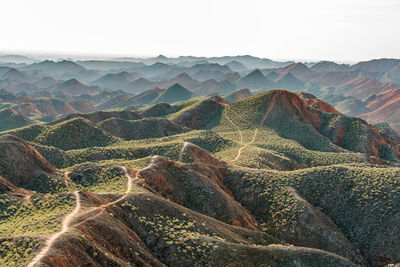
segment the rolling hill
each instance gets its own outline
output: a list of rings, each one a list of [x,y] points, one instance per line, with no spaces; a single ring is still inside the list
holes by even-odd
[[[191,92],[179,84],[174,84],[163,92],[156,98],[151,102],[154,103],[169,103],[167,104],[174,103],[179,101],[183,101],[188,100],[195,97],[195,94]]]
[[[398,60],[384,59],[345,65],[332,62],[280,62],[250,56],[204,57],[184,56],[172,58],[161,55],[153,58],[119,58],[110,60],[46,61],[0,67],[0,75],[8,74],[0,83],[0,198],[0,266],[263,266],[394,266],[400,262],[400,145],[398,103]]]

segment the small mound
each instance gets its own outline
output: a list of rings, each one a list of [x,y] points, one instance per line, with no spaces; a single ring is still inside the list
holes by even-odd
[[[134,96],[132,98],[139,102],[145,104],[149,104],[161,94],[165,91],[165,89],[161,89],[157,87],[152,89],[151,89]]]
[[[211,153],[203,149],[198,146],[188,142],[185,142],[181,150],[179,158],[181,162],[189,163],[191,164],[190,168],[210,178],[224,191],[230,195],[233,194],[224,186],[223,181],[225,176],[227,172],[228,167],[227,163],[214,157]]]
[[[35,141],[43,145],[52,146],[65,150],[78,149],[90,147],[106,146],[117,141],[116,138],[104,132],[89,120],[79,117],[53,125],[44,130],[40,135],[36,137]]]
[[[230,140],[223,138],[219,135],[212,131],[203,131],[196,137],[190,138],[186,138],[185,141],[188,142],[192,143],[204,149],[213,153],[215,153],[227,148],[231,147],[234,143]]]
[[[139,171],[137,175],[156,191],[168,199],[193,210],[215,218],[226,223],[251,229],[258,229],[256,220],[228,194],[214,181],[210,179],[205,175],[174,162],[160,156],[156,156],[151,159],[150,165],[146,168]]]
[[[260,70],[256,69],[247,75],[242,78],[238,81],[239,85],[242,88],[256,89],[263,88],[268,88],[272,86],[273,82],[264,77]]]
[[[175,123],[171,122],[166,119],[154,118],[148,118],[139,120],[131,121],[121,119],[117,118],[111,118],[100,123],[99,126],[100,127],[109,133],[115,136],[122,138],[126,140],[132,140],[148,138],[155,138],[177,134],[183,132],[183,128]]]
[[[179,84],[174,84],[174,85],[170,87],[165,91],[159,95],[156,99],[153,100],[154,103],[162,103],[162,102],[166,103],[171,104],[176,102],[189,100],[195,97],[195,94],[194,94]]]
[[[10,182],[16,186],[26,188],[31,188],[38,183],[47,183],[51,180],[48,175],[56,171],[55,167],[50,164],[37,150],[20,139],[14,136],[8,135],[0,137],[0,174]]]
[[[139,107],[143,106],[143,104],[138,102],[133,98],[135,97],[129,97],[129,95],[120,95],[113,97],[95,107],[99,109],[104,110],[118,108],[123,108],[129,106],[134,106]]]
[[[299,90],[303,88],[305,84],[304,82],[294,77],[290,72],[284,75],[283,75],[277,79],[276,78],[275,84],[275,88],[283,88],[289,90]]]
[[[53,98],[40,98],[34,100],[33,103],[35,106],[40,112],[42,116],[49,116],[56,117],[59,115],[65,115],[75,113],[77,112],[71,105],[64,100],[63,99]]]
[[[174,121],[175,123],[194,129],[200,129],[207,124],[216,117],[218,113],[222,112],[223,108],[227,103],[224,99],[218,96],[214,96],[208,99],[201,102],[197,105],[192,108],[187,110],[178,116]]]
[[[141,111],[141,115],[145,117],[160,117],[165,116],[172,113],[176,112],[176,109],[172,106],[166,103],[161,103],[153,105],[149,108],[145,109],[142,113]]]
[[[225,100],[231,103],[244,99],[248,97],[252,96],[252,94],[249,89],[242,89],[231,93],[223,97]]]
[[[20,114],[13,109],[12,108],[8,108],[6,109],[0,110],[0,131],[3,131],[18,128],[29,125],[34,123],[34,121],[30,119],[25,116]]]
[[[75,100],[70,103],[73,108],[79,112],[86,113],[92,112],[96,111],[96,109],[93,105],[93,104],[88,101],[84,100]]]

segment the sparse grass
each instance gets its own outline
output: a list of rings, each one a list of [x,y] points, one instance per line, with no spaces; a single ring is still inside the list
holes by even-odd
[[[185,262],[193,264],[196,266],[210,266],[210,260],[211,252],[219,247],[218,242],[225,239],[216,234],[214,229],[208,229],[207,223],[192,221],[186,213],[179,214],[172,216],[156,213],[151,216],[143,216],[141,212],[142,207],[134,204],[136,202],[126,201],[121,204],[121,207],[128,211],[132,220],[136,221],[143,228],[142,232],[151,236],[152,243],[156,240],[155,246],[152,245],[152,251],[155,256],[163,261],[168,254],[182,255]],[[143,195],[139,198],[143,201],[151,201],[150,197]]]
[[[42,124],[33,124],[35,125],[31,125],[23,127],[17,129],[7,130],[9,131],[0,132],[0,135],[7,134],[14,135],[26,141],[33,141],[41,132],[46,126],[45,126]]]
[[[353,164],[318,167],[285,172],[279,171],[248,171],[238,170],[233,172],[225,178],[226,184],[241,204],[248,209],[263,226],[266,232],[275,236],[280,235],[278,233],[295,231],[298,215],[303,212],[304,206],[288,191],[287,186],[295,188],[302,197],[318,208],[338,225],[350,241],[359,245],[363,252],[369,251],[378,248],[383,240],[395,242],[390,232],[396,224],[396,218],[392,215],[400,213],[400,197],[399,193],[400,183],[400,168],[380,167],[373,165]],[[263,208],[259,208],[261,204]]]
[[[61,193],[63,194],[45,196],[38,194],[32,196],[29,200],[5,194],[0,195],[0,237],[15,237],[29,235],[37,235],[57,232],[61,226],[62,217],[66,214],[71,212],[75,205],[75,199],[71,194]]]
[[[111,164],[115,162],[104,162],[101,164],[89,163],[85,163],[77,165],[70,169],[72,172],[69,177],[69,183],[72,190],[83,190],[98,193],[122,193],[126,191],[126,183],[127,179],[123,171],[117,165]]]
[[[30,125],[37,122],[37,121],[32,120],[20,114],[14,110],[10,108],[3,108],[5,109],[0,109],[0,131],[3,131],[13,129]]]
[[[201,103],[204,99],[199,98],[197,99],[191,100],[183,102],[173,105],[174,109],[175,107],[176,112],[168,115],[167,114],[166,118],[172,121],[178,117],[183,113],[188,110],[195,107]]]
[[[13,239],[15,238],[5,239],[7,238],[0,239],[0,266],[14,267],[19,267],[28,265],[33,258],[36,250],[38,248],[41,241],[40,238],[30,237],[20,237]]]
[[[71,190],[85,190],[97,193],[121,193],[126,191],[126,176],[117,166],[139,169],[148,165],[149,156],[160,155],[177,161],[184,141],[191,142],[236,165],[223,180],[236,199],[261,223],[264,232],[276,236],[283,232],[294,233],[300,216],[306,207],[292,195],[287,187],[292,187],[311,204],[318,208],[336,223],[351,242],[362,248],[362,252],[372,250],[379,238],[393,239],[387,231],[397,222],[394,214],[400,214],[399,178],[400,168],[362,164],[365,160],[365,154],[351,152],[335,145],[308,125],[292,120],[273,116],[260,125],[267,107],[265,103],[273,96],[268,92],[256,97],[237,102],[219,113],[203,129],[165,137],[126,141],[108,135],[99,139],[86,137],[84,145],[79,139],[81,129],[77,127],[71,131],[62,128],[77,118],[49,126],[35,125],[9,132],[30,141],[54,166],[76,173],[69,179]],[[0,263],[9,266],[23,265],[32,258],[31,252],[40,242],[31,236],[54,233],[60,229],[62,217],[73,210],[75,202],[71,194],[59,193],[55,195],[34,195],[29,202],[19,197],[4,194],[0,196],[0,237],[32,237],[18,241],[0,240]],[[188,262],[204,266],[209,263],[211,253],[224,238],[202,223],[191,220],[183,214],[176,216],[155,213],[146,216],[138,212],[142,207],[130,201],[124,201],[121,205],[129,215],[151,237],[143,242],[153,242],[152,253],[161,260],[165,259],[167,254],[183,255]],[[354,130],[355,136],[344,140],[349,149],[363,137],[364,131],[357,120],[346,120],[347,128]],[[178,111],[165,117],[172,120],[186,111],[200,104],[202,100],[198,99],[180,103],[173,107]],[[141,197],[140,201],[151,201],[145,190],[134,186],[130,198]],[[240,158],[233,162],[239,148],[247,143],[251,143],[243,150]],[[243,135],[242,141],[237,129],[226,117],[225,110],[229,117],[240,129]],[[335,128],[338,117],[324,122]]]
[[[118,139],[104,132],[95,125],[88,121],[84,119],[80,118],[75,118],[51,126],[42,131],[39,136],[35,137],[35,142],[45,145],[52,146],[65,150],[76,149],[88,147],[105,146],[114,143]]]

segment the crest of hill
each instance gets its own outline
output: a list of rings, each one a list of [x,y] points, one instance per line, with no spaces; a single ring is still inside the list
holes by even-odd
[[[156,103],[162,103],[160,102],[171,104],[176,102],[189,100],[197,96],[179,84],[174,84],[174,85],[170,87],[159,95],[159,96],[151,102]]]
[[[137,68],[145,66],[145,64],[136,62],[121,61],[111,60],[87,60],[83,61],[76,61],[78,64],[90,70],[97,70],[108,71],[122,69],[126,69]]]
[[[400,123],[400,88],[396,89],[391,89],[384,92],[378,95],[372,99],[367,99],[367,107],[369,108],[369,112],[361,114],[361,116],[371,122],[375,122],[386,121],[393,123]]]
[[[156,83],[150,81],[144,78],[140,78],[130,83],[125,87],[124,86],[123,90],[130,93],[140,93],[153,88],[156,86]]]
[[[143,117],[134,111],[123,110],[121,111],[98,111],[90,113],[78,113],[69,115],[56,121],[51,124],[54,124],[59,123],[64,121],[79,117],[84,118],[90,121],[95,124],[105,120],[113,117],[128,120],[135,120],[140,119]]]
[[[222,81],[224,80],[230,82],[234,82],[240,79],[241,77],[239,73],[235,72],[231,72],[231,73],[224,74],[224,75],[218,78],[218,81]]]
[[[200,95],[209,95],[217,92],[228,93],[236,89],[237,89],[237,85],[227,80],[216,81],[215,79],[210,79],[200,83],[193,91],[197,94]]]
[[[98,126],[102,129],[113,135],[121,138],[127,140],[133,140],[149,138],[157,138],[176,134],[181,133],[184,131],[182,127],[166,119],[158,118],[148,118],[130,121],[118,118],[111,118],[106,120],[99,123]]]
[[[193,89],[198,85],[198,81],[197,81],[193,79],[186,73],[182,73],[170,80],[163,82],[161,82],[157,83],[157,87],[161,88],[162,89],[166,89],[176,84],[179,84],[185,88],[189,89]]]
[[[57,80],[52,77],[48,76],[44,76],[46,77],[39,78],[38,80],[35,80],[34,84],[39,88],[49,88],[57,86],[61,81]]]
[[[71,79],[61,83],[52,89],[53,90],[57,92],[61,92],[67,95],[73,95],[92,94],[101,91],[101,89],[97,86],[87,86],[82,83],[76,79]]]
[[[374,125],[385,138],[389,140],[392,140],[393,143],[397,143],[400,144],[400,134],[394,129],[393,129],[389,123],[381,122],[375,124]]]
[[[133,266],[137,265],[148,266],[207,266],[211,262],[213,266],[230,266],[239,263],[244,266],[260,266],[264,264],[275,266],[294,266],[293,262],[302,266],[357,266],[349,260],[331,253],[316,249],[281,245],[279,241],[267,234],[261,232],[227,224],[200,213],[193,211],[151,192],[155,192],[148,184],[134,184],[140,193],[127,194],[124,200],[96,216],[80,215],[76,219],[79,223],[72,225],[68,232],[57,239],[49,252],[40,261],[46,266],[62,266],[57,262],[67,262],[74,266],[89,260],[92,265],[101,265],[112,266],[116,265]],[[107,202],[106,196],[87,192],[81,192],[82,197],[85,201],[85,205],[92,207],[99,206]],[[221,193],[211,199],[206,199],[210,207],[216,206]],[[228,202],[228,210],[240,209],[239,205]],[[208,191],[199,190],[198,196],[193,201],[212,190],[209,185]],[[170,243],[153,240],[154,232],[158,235],[159,239],[171,241]],[[88,257],[86,251],[96,251],[96,257]],[[182,184],[178,186],[190,190],[189,186]],[[205,180],[197,180],[198,184]],[[167,178],[174,179],[173,175]],[[208,187],[202,184],[203,189]],[[172,230],[171,225],[177,228]]]
[[[305,65],[302,63],[294,63],[292,64],[287,66],[276,71],[281,75],[284,75],[290,73],[296,77],[303,80],[308,80],[315,76],[315,73]]]
[[[133,96],[133,100],[134,99],[138,102],[145,104],[150,104],[159,96],[165,91],[165,89],[161,89],[157,87],[152,89],[151,89],[141,93]]]
[[[25,56],[19,55],[1,55],[0,57],[0,61],[2,62],[11,63],[22,64],[20,63],[30,64],[36,62],[37,60],[33,58]]]
[[[20,71],[16,69],[11,69],[0,78],[8,80],[22,83],[23,82],[32,82],[34,78],[32,75],[28,75],[27,73]]]
[[[0,110],[0,131],[2,131],[23,127],[35,123],[35,121],[30,119],[27,117],[18,113],[18,112],[11,108],[7,108]]]
[[[213,171],[202,173],[198,172],[180,164],[159,156],[152,157],[150,165],[146,168],[139,171],[137,175],[141,178],[156,191],[170,200],[193,210],[217,219],[228,224],[235,225],[254,230],[258,229],[258,225],[255,219],[232,198],[229,190],[221,188],[223,176],[219,178]],[[211,174],[214,174],[215,178],[210,180]],[[199,192],[205,192],[200,197]],[[196,146],[198,151],[203,149]]]
[[[255,89],[264,88],[269,88],[273,86],[273,82],[264,77],[264,76],[260,70],[256,69],[245,76],[238,81],[239,86],[243,88]]]
[[[322,86],[339,86],[360,76],[361,74],[360,70],[356,70],[352,71],[348,71],[346,72],[340,71],[336,71],[323,73],[312,78],[310,81],[318,84]]]
[[[79,112],[86,113],[92,112],[96,111],[96,109],[94,105],[88,101],[77,98],[78,99],[74,99],[69,102],[72,107]]]
[[[351,70],[359,70],[357,69],[367,72],[386,72],[399,65],[400,63],[400,59],[395,59],[383,58],[381,59],[375,59],[368,61],[360,62],[356,64],[351,67]]]
[[[346,114],[352,116],[359,116],[362,114],[368,113],[369,111],[368,106],[367,108],[367,103],[358,99],[354,97],[348,96],[345,97],[341,95],[329,95],[323,98],[325,99],[331,103],[337,110],[344,114]]]
[[[50,181],[49,174],[55,172],[56,170],[38,151],[24,141],[12,135],[4,135],[0,137],[0,175],[5,178],[14,185],[18,187],[28,188],[28,189],[32,188],[39,183],[47,183]]]
[[[78,117],[52,125],[46,128],[35,138],[35,142],[48,146],[52,146],[64,150],[79,149],[89,147],[97,147],[106,146],[116,142],[118,139],[105,132],[89,120],[79,117]]]
[[[103,76],[99,78],[92,82],[91,83],[91,84],[96,85],[103,88],[107,88],[117,90],[119,90],[124,88],[137,79],[141,78],[138,74],[134,73],[130,73],[126,71],[122,71],[124,72],[114,73],[110,73]]]
[[[55,118],[62,115],[66,115],[75,113],[80,112],[92,112],[97,109],[89,102],[84,100],[79,100],[79,98],[73,98],[65,100],[60,98],[52,97],[41,97],[31,100],[29,98],[17,101],[20,102],[12,108],[22,115],[29,116],[33,114],[37,116],[41,116],[40,120],[46,117],[51,118]]]
[[[38,98],[33,101],[33,103],[40,112],[45,116],[53,116],[55,117],[59,115],[65,115],[78,112],[69,104],[69,103],[62,99],[56,98]]]
[[[269,80],[273,81],[279,78],[280,75],[275,71],[270,71],[265,77]]]
[[[252,96],[252,94],[250,90],[246,88],[247,89],[243,89],[235,91],[225,96],[223,96],[224,99],[229,102],[232,103],[246,98]]]
[[[337,91],[345,95],[349,95],[357,98],[361,100],[366,99],[371,96],[380,94],[390,89],[400,88],[397,84],[389,83],[383,83],[375,79],[368,77],[358,77],[344,83],[338,87]]]
[[[232,70],[235,72],[243,72],[248,70],[246,66],[239,62],[234,60],[234,61],[229,62],[225,64],[227,66]]]
[[[309,93],[303,92],[305,91],[296,92],[296,94],[300,96],[307,105],[317,110],[334,114],[339,114],[339,110],[338,112],[334,107],[327,103],[319,99],[313,95]]]
[[[339,113],[328,104],[321,101],[311,100],[304,99],[293,93],[283,90],[272,90],[265,93],[250,97],[232,104],[232,108],[239,110],[243,109],[242,116],[249,121],[259,121],[264,120],[264,125],[274,129],[280,135],[285,138],[295,140],[307,148],[321,151],[328,149],[327,151],[336,150],[335,145],[351,151],[366,153],[367,155],[392,160],[397,160],[400,154],[396,145],[391,143],[378,133],[377,129],[363,120],[358,118],[349,117]],[[333,111],[334,113],[326,112],[324,111]]]
[[[35,70],[49,75],[54,77],[54,76],[58,77],[66,75],[76,74],[87,71],[87,69],[80,65],[74,62],[66,60],[56,62],[48,60],[46,60],[41,62],[32,64],[24,67],[21,69],[26,70]]]
[[[274,85],[276,88],[280,88],[293,91],[301,89],[304,87],[305,83],[295,77],[289,72],[290,73],[283,74],[277,79],[275,81]]]
[[[119,108],[123,108],[129,106],[133,107],[134,106],[137,108],[143,107],[143,104],[137,101],[136,101],[134,96],[130,96],[125,94],[126,95],[121,95],[115,96],[100,104],[96,105],[96,108],[102,110],[112,109]]]
[[[177,111],[174,107],[166,103],[160,103],[152,106],[143,110],[143,111],[139,113],[144,117],[162,117],[175,112]]]
[[[346,64],[338,64],[334,62],[328,61],[323,61],[319,62],[313,66],[311,68],[312,71],[317,71],[315,72],[321,73],[337,71],[348,71],[350,68],[350,66]]]
[[[183,112],[177,115],[173,120],[176,123],[183,126],[194,129],[199,129],[209,123],[221,112],[222,112],[223,108],[227,103],[222,97],[218,96],[214,96],[199,102],[193,105],[189,108]]]

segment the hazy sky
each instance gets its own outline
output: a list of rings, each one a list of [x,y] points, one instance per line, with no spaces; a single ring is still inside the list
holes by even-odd
[[[354,61],[385,57],[400,58],[400,0],[219,0],[34,0],[7,0],[1,2],[0,29],[0,53],[17,52],[22,53],[32,52],[70,54],[101,54],[131,56],[151,56],[162,54],[169,56],[187,55],[212,56],[246,54],[277,59],[321,59]]]

